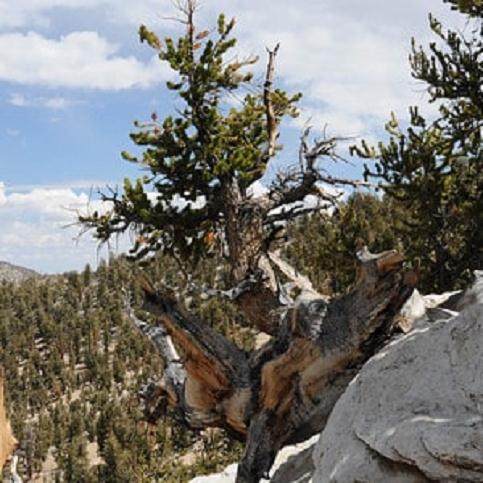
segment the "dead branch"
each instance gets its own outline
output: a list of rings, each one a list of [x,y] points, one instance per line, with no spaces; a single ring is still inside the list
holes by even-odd
[[[273,81],[275,69],[275,61],[280,45],[278,43],[273,50],[267,48],[268,56],[268,61],[263,93],[263,100],[265,105],[267,129],[268,147],[267,149],[266,158],[269,159],[274,156],[276,149],[276,142],[278,135],[278,128],[277,121],[273,104],[272,93]]]

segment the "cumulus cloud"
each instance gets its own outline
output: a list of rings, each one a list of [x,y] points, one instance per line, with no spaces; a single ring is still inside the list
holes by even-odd
[[[281,47],[277,61],[277,82],[293,91],[301,90],[304,94],[302,116],[293,124],[300,129],[309,119],[314,128],[322,129],[328,123],[329,133],[347,136],[362,135],[366,137],[383,126],[393,110],[406,118],[408,106],[427,102],[423,87],[411,78],[408,60],[411,36],[426,44],[431,36],[426,16],[430,10],[447,24],[454,25],[458,22],[441,0],[429,0],[425,2],[415,0],[384,2],[380,0],[347,0],[343,2],[335,0],[305,0],[302,5],[292,0],[281,0],[261,3],[255,0],[219,0],[215,2],[202,2],[199,17],[203,27],[209,25],[220,10],[237,18],[236,34],[239,39],[239,50],[242,56],[251,53],[259,54],[261,59],[256,70],[256,79],[262,85],[266,58],[265,46],[272,47],[280,41]],[[427,108],[426,114],[434,113],[435,109]]]
[[[7,195],[6,208],[11,208],[15,210],[17,214],[21,216],[36,212],[41,215],[43,220],[51,219],[57,222],[67,222],[73,218],[72,211],[86,206],[89,200],[87,194],[83,193],[77,194],[71,189],[50,189],[36,188],[29,192],[25,193],[20,193],[14,192]]]
[[[89,192],[105,186],[112,185],[116,186],[116,185],[122,184],[109,181],[94,179],[81,179],[65,182],[39,185],[37,184],[24,184],[10,185],[7,187],[9,192],[14,192],[21,193],[28,192],[39,189],[42,190],[79,190]]]
[[[305,0],[303,7],[290,0],[266,2],[261,7],[259,2],[243,0],[233,3],[222,0],[208,8],[211,14],[215,14],[215,8],[234,13],[237,17],[242,49],[260,53],[264,59],[264,45],[272,46],[280,41],[281,47],[277,60],[279,80],[292,89],[304,92],[304,111],[297,122],[298,128],[309,119],[313,126],[323,128],[327,123],[331,134],[348,135],[366,135],[377,127],[381,128],[392,110],[405,115],[409,105],[425,103],[424,87],[418,84],[411,78],[408,61],[410,38],[414,36],[424,43],[428,41],[429,33],[426,16],[430,10],[451,24],[454,20],[439,0],[421,2],[414,0],[389,2],[348,0],[344,2],[333,0]]]
[[[57,272],[72,269],[82,269],[87,262],[95,265],[101,256],[108,256],[106,250],[99,252],[97,244],[88,233],[77,240],[80,228],[72,224],[76,221],[76,211],[85,211],[89,201],[89,195],[85,192],[78,192],[71,188],[49,188],[37,187],[25,192],[6,189],[4,183],[0,183],[0,247],[0,259],[33,268],[43,272]],[[90,209],[101,211],[108,208],[98,200],[90,201]],[[121,240],[118,250],[126,249],[126,240]]]
[[[78,31],[55,39],[47,38],[35,32],[23,33],[5,33],[0,35],[0,80],[16,83],[54,87],[83,88],[106,90],[118,90],[136,87],[147,87],[165,78],[168,72],[155,57],[149,63],[144,63],[131,56],[127,57],[116,55],[119,47],[110,43],[96,32]],[[63,102],[58,99],[50,101],[50,107],[59,107]]]
[[[162,16],[158,14],[163,4],[158,0],[140,0],[136,2],[129,2],[117,0],[17,0],[13,2],[9,0],[0,0],[0,29],[8,29],[26,27],[47,27],[51,24],[50,13],[55,9],[61,8],[71,10],[79,9],[83,11],[91,11],[97,16],[104,13],[106,18],[112,22],[119,22],[137,25],[142,22],[157,20]]]
[[[279,78],[292,88],[303,90],[306,95],[304,121],[311,117],[322,124],[327,123],[338,134],[362,134],[376,126],[381,127],[391,111],[406,112],[407,106],[423,100],[422,88],[411,79],[407,60],[410,36],[414,35],[425,43],[428,35],[427,16],[429,9],[445,21],[455,22],[448,9],[440,0],[383,2],[379,0],[349,0],[342,2],[335,0],[305,0],[302,7],[292,0],[261,3],[255,0],[218,0],[214,2],[202,2],[198,17],[200,28],[211,24],[220,10],[238,18],[237,33],[240,39],[240,53],[252,52],[264,55],[264,47],[280,41],[282,48],[277,62]],[[94,32],[74,32],[58,40],[50,39],[31,32],[27,34],[12,33],[0,35],[0,47],[3,53],[0,62],[0,79],[28,84],[106,89],[119,89],[152,85],[167,73],[161,70],[159,62],[143,63],[134,58],[116,55],[116,48]],[[14,3],[0,0],[0,17],[5,25],[28,27],[48,23],[49,15],[54,8],[82,9],[101,19],[103,13],[111,20],[127,24],[145,23],[165,33],[178,25],[172,22],[162,21],[163,17],[173,13],[169,3],[160,5],[158,0],[138,0],[135,4],[114,0],[19,0]],[[264,65],[261,61],[258,73],[261,79]]]

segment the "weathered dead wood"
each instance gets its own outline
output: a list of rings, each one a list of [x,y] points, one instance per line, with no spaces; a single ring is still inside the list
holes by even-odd
[[[9,459],[17,444],[17,442],[13,435],[10,424],[6,416],[4,396],[4,370],[0,366],[0,474],[5,462]]]
[[[348,294],[328,304],[322,300],[313,300],[298,305],[290,315],[290,338],[287,348],[262,366],[258,404],[249,428],[245,456],[239,468],[238,482],[259,481],[269,470],[279,449],[287,444],[301,441],[318,432],[323,428],[333,406],[361,365],[385,342],[393,330],[394,316],[412,291],[411,277],[401,274],[402,258],[396,252],[387,252],[374,257],[365,250],[360,253],[361,265],[360,279],[355,289]]]
[[[143,283],[146,299],[144,308],[158,318],[159,326],[151,327],[136,318],[131,310],[127,313],[136,326],[152,340],[154,345],[165,359],[167,351],[171,360],[167,365],[162,383],[156,387],[151,385],[152,397],[161,397],[160,390],[164,388],[168,395],[168,403],[175,407],[188,425],[193,428],[203,428],[209,426],[217,426],[226,428],[238,438],[243,438],[246,431],[244,420],[245,415],[239,412],[246,406],[239,404],[238,399],[244,399],[249,392],[249,368],[246,354],[216,331],[185,312],[171,295],[158,293],[149,284]],[[171,339],[179,346],[180,354],[172,347]]]
[[[246,441],[245,455],[239,466],[238,483],[257,482],[268,473],[279,449],[286,445],[303,440],[322,429],[335,403],[359,368],[387,339],[394,330],[394,317],[412,291],[414,276],[402,273],[402,256],[392,251],[374,256],[364,249],[358,254],[361,263],[358,283],[350,293],[330,302],[309,293],[287,308],[286,313],[270,341],[261,348],[248,355],[204,323],[186,313],[172,296],[158,292],[148,285],[145,289],[146,301],[145,309],[157,317],[159,328],[149,329],[134,319],[137,326],[151,338],[162,355],[166,357],[168,336],[180,350],[180,356],[168,355],[179,370],[165,373],[166,380],[162,386],[166,388],[169,403],[176,407],[188,425],[195,428],[214,426],[225,427],[233,436]],[[173,397],[169,392],[173,387],[177,388]]]
[[[266,112],[268,145],[266,158],[268,159],[274,156],[276,151],[276,145],[278,134],[278,127],[272,97],[272,92],[275,69],[275,61],[280,45],[278,43],[273,50],[267,49],[268,55],[268,61],[265,82],[264,84],[263,99]]]

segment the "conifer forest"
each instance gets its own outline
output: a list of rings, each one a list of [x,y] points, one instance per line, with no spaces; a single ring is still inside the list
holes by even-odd
[[[219,472],[236,462],[233,483],[255,483],[272,478],[281,451],[329,431],[363,371],[395,350],[399,340],[424,340],[419,319],[454,321],[460,312],[473,314],[475,327],[483,311],[463,312],[466,305],[482,303],[476,292],[483,267],[483,5],[481,0],[442,0],[442,4],[466,26],[464,32],[429,15],[427,45],[408,37],[409,73],[426,96],[426,106],[407,106],[407,112],[391,112],[377,139],[365,139],[306,123],[288,149],[283,136],[299,121],[304,94],[280,82],[284,43],[266,46],[265,57],[238,55],[237,20],[222,12],[207,26],[198,18],[203,2],[192,0],[173,1],[176,15],[167,36],[146,24],[139,27],[138,40],[170,73],[162,88],[170,95],[169,115],[146,111],[144,121],[134,121],[130,150],[122,151],[122,163],[137,169],[138,179],[127,175],[122,186],[93,191],[88,206],[72,214],[80,237],[94,239],[102,247],[127,239],[129,248],[82,270],[45,275],[10,265],[0,266],[0,366],[3,370],[6,415],[17,444],[2,472],[6,481],[61,482],[182,482]],[[382,440],[398,427],[372,432],[375,441],[360,436],[374,456],[379,450],[390,463],[380,463],[385,475],[359,481],[483,481],[481,414],[460,417],[476,434],[460,443],[443,430],[432,439],[406,431],[404,448],[414,450],[415,458],[384,449]],[[454,406],[482,407],[483,383],[478,387],[481,352],[472,355],[466,372],[475,371],[471,387],[461,389],[468,401]],[[309,481],[342,481],[325,473],[328,450],[315,450]],[[422,468],[413,437],[444,466],[468,473],[438,473],[438,464]],[[417,407],[435,407],[434,424],[459,419],[436,412],[450,409],[422,401],[415,394],[415,419],[431,417]],[[340,456],[329,473],[334,476],[348,461]]]

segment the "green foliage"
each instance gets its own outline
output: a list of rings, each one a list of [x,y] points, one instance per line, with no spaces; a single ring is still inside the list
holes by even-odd
[[[290,227],[289,238],[290,242],[285,251],[289,260],[302,273],[310,274],[310,278],[316,289],[325,294],[332,295],[343,292],[355,282],[357,267],[355,254],[363,245],[367,245],[371,251],[376,253],[395,248],[402,250],[401,243],[397,235],[397,229],[401,222],[402,215],[389,199],[381,199],[370,194],[354,193],[347,201],[340,204],[333,214],[323,212],[300,220]]]
[[[53,459],[54,467],[42,476],[49,481],[145,481],[186,481],[195,475],[216,470],[238,458],[241,445],[230,442],[222,431],[215,431],[212,438],[183,465],[178,460],[193,450],[193,445],[200,436],[183,428],[169,414],[155,426],[147,425],[136,394],[149,377],[161,377],[163,364],[146,340],[137,334],[123,315],[125,289],[136,296],[141,292],[134,278],[132,265],[122,258],[101,265],[95,273],[88,266],[81,274],[73,273],[27,281],[19,285],[0,283],[0,366],[5,367],[7,405],[14,432],[20,443],[20,474],[28,480],[40,471],[45,461]],[[214,325],[230,338],[248,349],[253,346],[253,335],[245,329],[237,329],[233,322],[240,316],[231,305],[213,300],[205,301],[194,298],[191,309],[197,314],[207,314]],[[145,269],[151,278],[177,284],[180,276],[176,263],[168,258],[157,258]],[[216,263],[208,261],[200,265],[197,275],[202,283],[214,282]]]
[[[483,0],[442,0],[446,3],[450,3],[452,6],[452,10],[457,10],[461,12],[472,16],[473,17],[482,19],[483,15]]]
[[[175,79],[167,82],[166,87],[175,93],[182,103],[176,115],[171,115],[160,121],[154,112],[149,123],[136,122],[137,132],[130,135],[133,143],[146,149],[140,158],[124,151],[121,156],[147,170],[149,174],[133,183],[126,178],[122,195],[115,194],[104,197],[114,202],[114,208],[107,214],[94,213],[80,219],[85,225],[95,229],[97,238],[105,242],[114,234],[133,228],[139,235],[130,253],[138,259],[157,251],[175,256],[184,263],[190,261],[195,264],[208,253],[207,240],[212,234],[223,230],[224,212],[223,193],[231,189],[234,179],[242,192],[264,173],[269,158],[266,113],[262,92],[243,95],[247,90],[255,92],[257,88],[252,85],[248,88],[253,74],[245,69],[255,63],[258,59],[233,60],[233,51],[237,41],[232,35],[236,20],[227,21],[223,14],[219,16],[216,30],[197,31],[188,13],[186,34],[177,39],[167,37],[162,41],[144,26],[139,30],[140,39],[158,52],[159,59],[173,70]],[[302,95],[291,96],[276,88],[270,95],[277,124],[286,116],[297,116],[296,104]],[[238,107],[231,107],[227,100],[241,90],[243,98]],[[185,206],[175,206],[180,196],[186,201]],[[148,195],[154,191],[156,200],[152,202]]]
[[[416,107],[410,109],[410,125],[404,132],[394,114],[386,126],[390,139],[387,144],[379,143],[378,149],[370,148],[364,141],[361,147],[354,147],[353,152],[376,162],[366,165],[365,176],[377,178],[385,192],[403,208],[407,216],[398,233],[403,238],[406,252],[411,260],[419,260],[423,271],[421,283],[423,290],[441,291],[464,287],[472,277],[472,270],[482,267],[483,187],[483,158],[481,136],[483,125],[483,101],[481,80],[483,76],[481,57],[483,50],[481,14],[481,1],[450,1],[454,8],[469,15],[468,26],[470,38],[466,38],[459,32],[444,29],[434,17],[430,16],[430,26],[442,45],[431,43],[428,52],[412,43],[411,67],[414,78],[427,84],[431,102],[439,102],[439,117],[431,123],[423,118]]]

